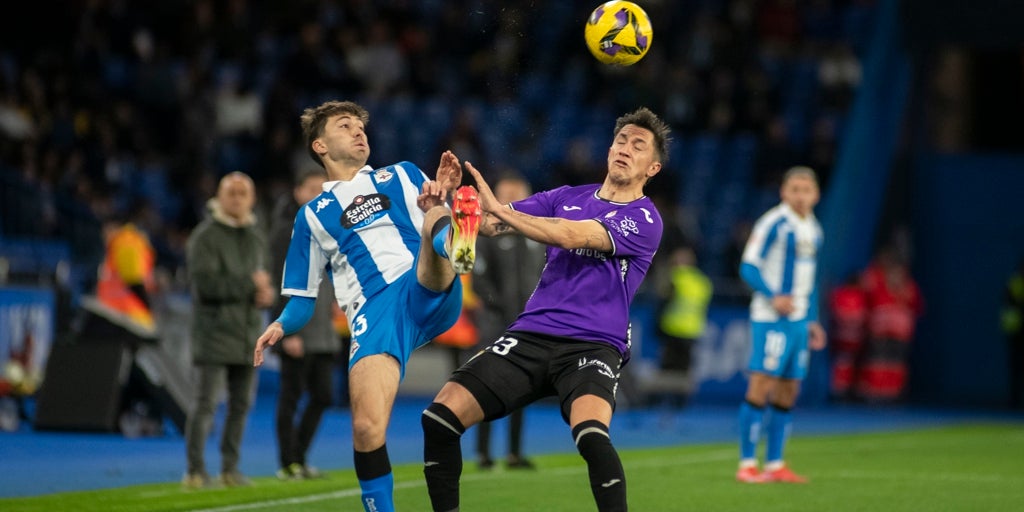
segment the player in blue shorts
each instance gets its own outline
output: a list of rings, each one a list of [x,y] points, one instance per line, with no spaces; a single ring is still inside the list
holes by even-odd
[[[609,434],[621,366],[629,360],[629,308],[659,245],[664,224],[652,200],[643,193],[646,183],[660,171],[668,155],[669,127],[646,107],[618,118],[607,158],[607,173],[603,183],[553,189],[506,205],[500,204],[471,162],[464,163],[478,184],[481,207],[486,213],[482,234],[492,235],[516,232],[547,245],[546,263],[536,288],[522,312],[502,336],[455,372],[423,414],[424,470],[433,510],[449,512],[459,509],[459,482],[462,470],[461,435],[478,422],[498,419],[545,396],[557,396],[577,449],[588,465],[590,486],[599,511],[627,511],[626,476]]]
[[[808,347],[817,350],[825,347],[825,333],[817,320],[817,292],[815,282],[817,255],[823,240],[822,230],[812,210],[819,200],[819,187],[814,170],[801,166],[787,170],[781,186],[781,204],[769,210],[757,220],[744,250],[740,271],[742,277],[753,289],[750,311],[752,347],[748,388],[739,412],[740,460],[736,480],[747,483],[774,482],[804,483],[807,479],[791,471],[784,462],[783,451],[791,424],[791,410],[798,396],[801,381],[806,376],[809,359]],[[762,429],[767,433],[764,471],[759,470],[755,454]],[[761,427],[768,407],[767,424]]]
[[[355,469],[362,491],[362,503],[367,512],[393,512],[393,478],[386,446],[386,431],[399,384],[412,351],[453,326],[461,310],[462,286],[456,275],[473,269],[475,242],[482,216],[476,192],[472,187],[457,188],[462,178],[461,162],[449,151],[442,155],[434,182],[410,161],[375,169],[367,165],[370,149],[365,130],[370,114],[353,102],[330,101],[302,113],[301,123],[310,156],[327,170],[328,179],[321,194],[301,208],[296,216],[283,272],[282,295],[291,296],[282,313],[258,339],[254,365],[262,365],[264,349],[303,327],[312,314],[324,268],[334,285],[336,300],[348,319],[351,336],[349,379]],[[444,203],[450,193],[453,197],[451,212]]]

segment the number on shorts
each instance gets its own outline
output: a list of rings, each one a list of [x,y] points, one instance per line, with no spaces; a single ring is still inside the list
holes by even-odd
[[[518,343],[518,339],[503,336],[493,343],[491,347],[492,352],[503,356],[508,354],[511,349]]]
[[[765,352],[765,356],[777,358],[783,354],[786,344],[786,337],[784,332],[776,331],[769,331],[766,333]]]

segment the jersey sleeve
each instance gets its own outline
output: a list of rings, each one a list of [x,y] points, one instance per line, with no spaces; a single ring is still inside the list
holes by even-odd
[[[423,183],[431,179],[414,163],[407,161],[403,161],[395,165],[395,168],[400,168],[407,176],[410,181],[415,187],[417,191],[422,190]]]
[[[282,283],[282,296],[317,297],[324,269],[328,263],[309,226],[310,218],[313,214],[308,206],[303,206],[297,213],[293,227],[292,235],[284,265]]]
[[[539,192],[532,195],[522,200],[511,203],[512,209],[530,215],[538,217],[555,217],[555,207],[557,203],[557,195],[569,187],[564,186],[552,190]]]
[[[611,254],[618,256],[634,256],[653,255],[659,247],[663,230],[663,223],[659,213],[651,206],[630,206],[603,217],[594,219],[607,229],[613,246]]]

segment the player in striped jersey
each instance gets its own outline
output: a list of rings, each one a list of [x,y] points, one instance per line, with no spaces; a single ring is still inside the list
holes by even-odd
[[[781,203],[761,216],[755,224],[744,251],[740,270],[741,276],[753,289],[750,311],[752,346],[749,368],[751,372],[745,399],[740,408],[739,418],[741,459],[736,477],[739,482],[777,482],[806,483],[805,478],[792,472],[783,462],[783,450],[791,424],[790,411],[797,398],[801,380],[806,376],[809,359],[808,347],[817,350],[825,346],[825,333],[817,320],[817,292],[815,284],[817,253],[823,241],[822,230],[812,211],[819,199],[819,187],[814,170],[800,166],[787,170],[781,186]],[[757,468],[756,450],[766,405],[770,410],[765,430],[767,435],[764,472]]]
[[[301,123],[310,156],[327,171],[328,179],[321,194],[301,208],[296,216],[283,272],[282,295],[291,296],[281,315],[271,323],[256,344],[255,365],[263,364],[263,349],[301,328],[311,318],[324,268],[334,285],[336,300],[348,319],[351,335],[349,378],[355,468],[362,491],[362,501],[366,512],[393,512],[393,480],[386,444],[386,431],[397,390],[412,351],[450,328],[459,316],[463,290],[457,274],[471,271],[481,212],[475,189],[468,187],[457,188],[463,176],[460,161],[449,151],[442,155],[434,182],[410,161],[375,169],[367,165],[370,149],[365,129],[370,117],[366,110],[353,102],[330,101],[302,113]],[[452,212],[444,203],[449,194],[453,194]],[[459,256],[450,262],[446,252],[450,249]]]

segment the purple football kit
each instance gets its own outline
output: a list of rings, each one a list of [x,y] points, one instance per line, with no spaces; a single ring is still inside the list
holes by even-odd
[[[507,330],[530,332],[612,345],[626,362],[630,356],[629,311],[632,300],[650,266],[661,239],[663,227],[662,220],[652,201],[645,196],[628,203],[618,203],[598,198],[599,184],[572,187],[566,186],[536,194],[526,199],[510,204],[513,209],[533,216],[562,218],[576,221],[592,219],[601,223],[609,233],[613,248],[607,253],[589,249],[568,250],[552,246],[547,247],[547,261],[537,287],[521,313]]]

